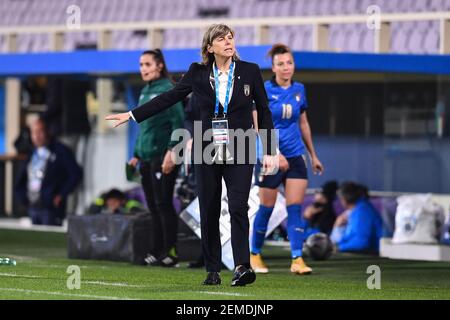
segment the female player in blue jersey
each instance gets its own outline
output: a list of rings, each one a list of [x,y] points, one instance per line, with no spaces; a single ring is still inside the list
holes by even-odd
[[[306,223],[302,216],[301,207],[307,186],[307,171],[305,161],[305,151],[309,151],[313,172],[321,174],[324,169],[314,150],[311,132],[306,111],[308,107],[306,97],[304,85],[298,82],[292,81],[295,67],[292,53],[289,47],[281,44],[275,44],[269,52],[272,60],[272,70],[275,75],[271,80],[264,82],[268,97],[274,125],[279,135],[279,171],[274,175],[260,175],[261,166],[257,165],[255,171],[259,188],[260,205],[254,221],[251,249],[251,265],[255,272],[267,273],[268,269],[262,259],[261,252],[269,220],[277,198],[277,190],[280,184],[284,183],[288,220],[287,232],[290,241],[292,261],[290,271],[297,274],[308,274],[312,272],[311,268],[306,265],[302,258],[302,248],[305,236]]]

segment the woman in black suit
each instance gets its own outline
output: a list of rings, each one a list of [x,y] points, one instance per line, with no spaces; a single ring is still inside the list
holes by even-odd
[[[234,31],[226,25],[216,24],[209,27],[203,38],[202,47],[202,63],[193,63],[186,74],[175,87],[130,112],[107,116],[106,120],[117,120],[115,127],[131,119],[140,122],[168,108],[192,93],[201,112],[202,133],[211,128],[213,119],[226,119],[229,129],[253,130],[252,106],[256,104],[259,130],[266,129],[271,136],[273,128],[272,118],[260,70],[258,65],[240,60],[235,48]],[[230,142],[233,146],[231,155],[232,159],[240,158],[244,152],[246,161],[237,163],[234,161],[210,162],[203,157],[199,162],[196,146],[201,145],[201,156],[211,143],[212,139],[197,138],[194,134],[194,161],[201,220],[202,247],[208,274],[204,284],[209,285],[221,284],[220,274],[221,264],[221,246],[219,224],[221,209],[222,177],[227,187],[228,204],[231,222],[231,240],[234,262],[236,266],[231,285],[241,286],[254,282],[255,274],[250,267],[248,205],[248,200],[252,177],[253,165],[249,155],[254,151],[255,145],[250,142],[232,143],[237,140],[231,137]],[[273,170],[275,166],[275,149],[269,137],[263,148],[265,155],[263,159],[264,167],[267,171]],[[217,145],[212,149],[216,156],[221,146]],[[227,154],[222,152],[223,157]],[[220,122],[220,126],[225,124]]]

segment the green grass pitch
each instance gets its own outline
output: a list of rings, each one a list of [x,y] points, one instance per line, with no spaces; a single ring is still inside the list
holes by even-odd
[[[134,266],[127,263],[102,261],[71,260],[66,257],[66,234],[27,231],[5,230],[0,229],[0,257],[8,256],[17,260],[17,266],[0,266],[0,299],[242,299],[252,300],[267,299],[450,299],[450,263],[426,262],[391,260],[368,256],[339,254],[326,261],[308,261],[314,269],[314,274],[307,276],[296,276],[289,272],[289,252],[279,247],[267,247],[264,254],[271,273],[265,275],[258,275],[255,283],[245,287],[230,287],[232,273],[226,270],[222,271],[222,286],[207,287],[200,285],[205,276],[205,270],[189,270],[183,262],[179,268],[169,269],[157,267]],[[381,290],[370,290],[366,287],[369,275],[366,271],[369,265],[378,265],[381,269]],[[81,272],[81,289],[67,289],[67,268],[71,265],[79,265]]]

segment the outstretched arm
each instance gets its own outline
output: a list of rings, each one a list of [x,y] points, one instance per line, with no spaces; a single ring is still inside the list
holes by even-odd
[[[196,64],[192,63],[188,71],[174,88],[161,94],[153,99],[129,112],[110,115],[105,118],[107,120],[116,120],[114,127],[116,127],[128,121],[132,117],[135,121],[140,122],[170,107],[176,103],[184,99],[192,90],[192,76],[193,70]]]

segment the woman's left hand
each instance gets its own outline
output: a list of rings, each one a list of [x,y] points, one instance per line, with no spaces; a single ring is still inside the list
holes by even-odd
[[[278,171],[279,167],[279,160],[278,156],[266,155],[264,155],[263,158],[263,169],[264,175],[270,175],[274,174]]]
[[[173,159],[173,152],[170,150],[168,150],[165,155],[162,165],[162,170],[163,174],[168,174],[172,172],[175,167],[175,163]]]
[[[316,157],[312,157],[311,159],[311,163],[314,174],[317,174],[322,175],[323,171],[324,173],[324,168],[322,164],[318,158]]]

